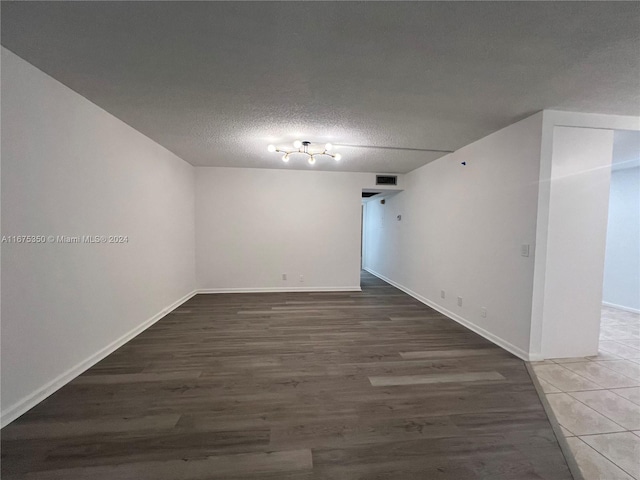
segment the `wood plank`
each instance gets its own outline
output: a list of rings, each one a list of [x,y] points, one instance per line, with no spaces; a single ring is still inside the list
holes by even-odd
[[[172,429],[181,417],[177,414],[147,416],[136,418],[112,418],[92,419],[63,422],[22,422],[9,429],[2,430],[2,441],[36,438],[70,437],[90,434],[135,431]]]
[[[178,372],[148,373],[136,373],[126,374],[120,373],[114,374],[92,375],[82,375],[74,380],[74,384],[106,384],[129,383],[152,382],[160,382],[176,380],[188,380],[197,378],[203,373],[199,370],[194,371]]]
[[[507,352],[501,349],[495,348],[490,348],[476,349],[470,348],[468,349],[460,349],[438,350],[425,351],[405,352],[400,352],[400,356],[404,359],[436,359],[462,357],[499,355],[504,356]]]
[[[219,478],[239,480],[346,480],[382,478],[390,480],[434,479],[567,480],[572,478],[523,362],[476,334],[364,271],[361,292],[270,293],[197,295],[2,430],[2,479],[186,479]]]
[[[82,480],[86,479],[99,480],[194,480],[236,478],[254,474],[287,472],[308,470],[312,469],[312,458],[310,449],[293,450],[268,453],[254,453],[223,456],[213,456],[200,460],[173,460],[136,463],[54,470],[46,472],[36,472],[26,475],[26,480],[34,479],[43,480]]]
[[[487,380],[496,380],[500,381],[505,380],[505,377],[497,372],[491,372],[465,373],[421,375],[391,376],[380,376],[368,377],[373,387],[388,386],[415,385],[439,383],[468,382]]]

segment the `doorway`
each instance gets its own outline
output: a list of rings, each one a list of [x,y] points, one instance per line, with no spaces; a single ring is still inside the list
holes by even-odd
[[[640,131],[616,130],[614,134],[605,258],[599,351],[602,356],[627,360],[640,360]]]
[[[365,271],[367,264],[367,206],[368,202],[380,195],[383,192],[377,190],[363,189],[361,193],[361,218],[360,241],[361,250],[360,251],[361,258],[360,267],[360,284],[361,288],[367,282],[364,278],[368,279],[373,276]]]

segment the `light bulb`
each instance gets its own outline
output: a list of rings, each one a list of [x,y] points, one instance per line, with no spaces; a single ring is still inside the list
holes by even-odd
[[[294,141],[293,144],[294,148],[300,148],[302,146],[302,142],[298,140]]]
[[[341,154],[338,153],[334,155],[334,159],[337,161],[340,161],[342,157],[341,158]]]
[[[290,159],[288,154],[284,154],[282,158],[283,162],[285,162],[285,163],[289,161],[289,159]]]
[[[308,162],[311,166],[312,165],[314,164],[316,160],[314,156],[312,155],[311,155],[308,160]]]
[[[269,146],[268,144],[267,150],[270,152],[275,152],[276,150],[276,149],[275,145],[270,144]]]
[[[330,143],[327,143],[325,146],[325,151],[330,151],[333,147],[334,146]]]

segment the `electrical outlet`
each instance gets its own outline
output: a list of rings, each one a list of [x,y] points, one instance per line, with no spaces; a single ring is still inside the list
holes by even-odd
[[[445,297],[445,291],[443,290],[441,290],[440,296],[444,299]]]
[[[481,307],[481,316],[482,318],[486,318],[487,316],[487,309],[485,307]]]
[[[457,297],[457,302],[458,306],[462,307],[460,306],[462,306],[462,301],[463,301],[462,297]]]
[[[287,280],[287,275],[288,274],[284,273],[282,275],[282,280],[285,281]]]
[[[300,283],[304,283],[304,276],[302,275],[301,274],[299,279]]]
[[[522,244],[521,247],[521,256],[525,257],[529,257],[530,253],[530,245],[528,244]]]

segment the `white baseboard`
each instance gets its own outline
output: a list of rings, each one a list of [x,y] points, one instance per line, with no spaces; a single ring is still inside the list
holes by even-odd
[[[528,356],[528,360],[529,362],[533,362],[542,361],[546,359],[541,353],[530,353]]]
[[[38,389],[2,411],[0,425],[4,427],[97,363],[154,324],[170,312],[197,294],[202,293],[238,293],[309,292],[356,292],[361,291],[360,285],[351,287],[300,287],[296,288],[282,287],[197,289],[179,299],[102,349],[63,373]],[[364,269],[370,273],[378,277],[439,312],[473,331],[524,360],[534,360],[523,350],[452,312],[369,268]],[[620,307],[609,305],[615,308]]]
[[[357,292],[361,291],[361,286],[354,286],[352,287],[267,287],[245,288],[209,288],[199,289],[196,293],[203,294],[234,293],[275,293],[279,292],[284,293],[309,292]]]
[[[620,305],[615,304],[603,301],[602,304],[605,306],[632,313],[635,313],[640,314],[640,309],[637,309]]]
[[[423,303],[476,333],[520,358],[526,361],[532,361],[529,353],[479,326],[434,302],[402,285],[397,283],[381,274],[365,267],[364,269],[375,276],[394,286]]]
[[[156,314],[86,359],[61,374],[32,393],[24,397],[1,412],[1,416],[0,425],[4,427],[39,403],[107,356],[154,324],[170,312],[194,296],[198,292],[194,290],[160,311]]]

